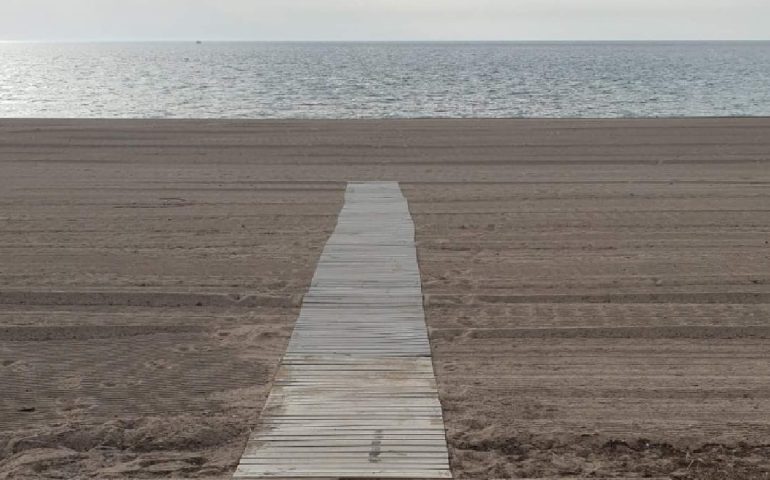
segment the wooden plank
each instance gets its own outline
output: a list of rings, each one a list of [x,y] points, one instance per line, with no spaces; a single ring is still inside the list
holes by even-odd
[[[269,467],[254,465],[240,465],[236,471],[235,478],[249,479],[296,480],[300,478],[318,480],[348,478],[352,479],[365,478],[396,479],[452,479],[450,470],[409,468],[399,469],[390,467],[377,469],[373,468],[355,468],[344,470],[337,467],[315,467],[311,468],[305,467],[279,466]]]
[[[249,441],[234,478],[242,479],[411,478],[419,479],[451,478],[442,412],[438,397],[423,309],[420,274],[414,243],[414,226],[399,185],[391,182],[349,183],[337,226],[325,247],[259,423]]]

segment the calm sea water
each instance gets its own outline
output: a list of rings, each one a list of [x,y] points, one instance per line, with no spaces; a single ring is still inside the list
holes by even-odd
[[[770,42],[752,43],[498,43],[250,43],[0,44],[0,117],[346,118],[379,117],[624,117],[647,116],[770,116]]]

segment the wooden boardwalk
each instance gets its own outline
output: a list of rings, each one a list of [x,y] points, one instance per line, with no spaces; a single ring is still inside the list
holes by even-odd
[[[339,478],[451,478],[442,413],[438,398],[423,310],[420,277],[414,242],[414,225],[398,183],[349,183],[337,227],[325,248],[258,426],[253,433],[235,475],[236,479]]]

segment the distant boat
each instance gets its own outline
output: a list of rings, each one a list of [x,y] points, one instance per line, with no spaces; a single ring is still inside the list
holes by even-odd
[[[203,42],[199,40],[195,42],[197,43],[196,44],[200,45],[200,44],[204,43]]]

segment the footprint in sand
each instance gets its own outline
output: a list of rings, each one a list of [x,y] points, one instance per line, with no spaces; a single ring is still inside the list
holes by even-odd
[[[168,362],[167,362],[163,360],[152,360],[154,361],[145,362],[144,365],[147,368],[160,370],[169,368]]]
[[[60,407],[60,411],[69,414],[82,413],[95,408],[97,403],[93,400],[90,401],[86,399],[77,399],[72,402]]]

